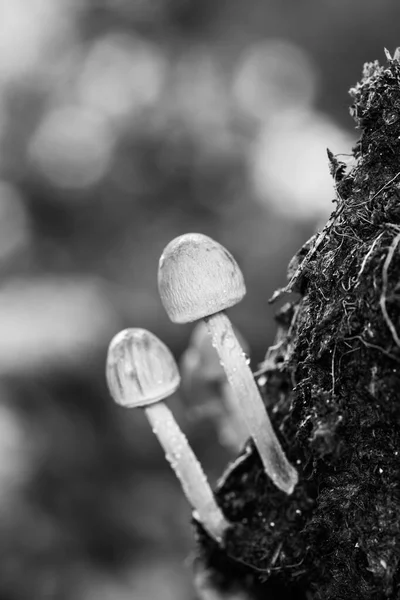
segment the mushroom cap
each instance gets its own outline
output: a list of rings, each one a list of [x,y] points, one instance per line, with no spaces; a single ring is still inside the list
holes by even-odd
[[[162,303],[170,319],[176,323],[185,323],[198,320],[224,310],[240,302],[246,293],[246,289],[242,273],[235,259],[222,245],[205,235],[196,233],[191,233],[180,236],[171,241],[166,247],[159,261],[158,286]]]
[[[174,357],[166,345],[152,333],[144,329],[138,328],[132,328],[121,331],[111,340],[108,351],[106,369],[106,377],[110,392],[116,403],[126,407],[141,407],[158,402],[174,393],[180,385],[180,377]]]

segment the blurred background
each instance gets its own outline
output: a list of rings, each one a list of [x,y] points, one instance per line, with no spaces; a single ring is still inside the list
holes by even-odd
[[[285,283],[286,264],[300,245],[329,218],[335,196],[326,153],[327,146],[345,162],[357,137],[350,118],[348,88],[359,80],[364,61],[384,58],[383,47],[393,51],[398,44],[399,3],[395,0],[139,0],[0,0],[0,600],[194,600],[190,559],[193,546],[189,508],[142,412],[118,409],[109,398],[103,371],[110,337],[126,326],[146,327],[166,342],[180,361],[193,327],[171,325],[160,303],[156,283],[158,256],[174,236],[194,231],[216,238],[234,254],[244,272],[249,294],[229,315],[248,344],[254,371],[274,336],[273,309],[266,303],[274,290]],[[170,404],[213,483],[235,451],[221,431],[221,413],[209,407],[219,390],[200,386],[195,392],[175,396]],[[187,405],[208,401],[209,411],[194,418]]]

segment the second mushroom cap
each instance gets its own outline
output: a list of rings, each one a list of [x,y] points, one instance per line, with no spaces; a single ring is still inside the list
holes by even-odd
[[[168,347],[158,338],[149,331],[139,328],[130,328],[122,331],[113,338],[109,348],[107,362],[107,379],[109,387],[117,403],[126,407],[136,407],[149,405],[174,393],[180,384],[180,376],[174,359]]]

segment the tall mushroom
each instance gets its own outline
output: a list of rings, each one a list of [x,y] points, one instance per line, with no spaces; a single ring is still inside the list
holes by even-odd
[[[209,237],[202,234],[191,233],[180,236],[171,241],[164,250],[159,262],[158,285],[162,303],[172,321],[178,323],[185,323],[202,319],[206,322],[213,341],[238,403],[238,410],[246,421],[249,432],[253,438],[263,463],[265,471],[277,487],[286,493],[291,494],[298,480],[297,470],[289,463],[273,429],[258,389],[241,347],[234,333],[229,319],[223,311],[241,301],[246,292],[243,276],[237,263],[230,253],[221,245]]]
[[[120,332],[111,341],[108,351],[106,369],[106,377],[110,392],[116,403],[127,408],[139,407],[144,409],[153,431],[158,438],[165,452],[166,457],[181,483],[184,492],[189,502],[195,510],[196,516],[211,536],[219,542],[222,541],[224,533],[229,525],[215,499],[202,468],[189,445],[186,437],[180,429],[168,407],[162,401],[175,392],[180,385],[180,377],[174,358],[166,345],[153,334],[144,329],[132,328]]]

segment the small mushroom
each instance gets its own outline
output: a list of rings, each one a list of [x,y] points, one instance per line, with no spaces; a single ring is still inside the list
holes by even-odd
[[[220,443],[227,448],[236,453],[241,449],[249,436],[247,427],[237,410],[236,403],[232,390],[211,339],[205,321],[199,321],[194,328],[187,348],[181,357],[180,368],[182,383],[181,388],[183,397],[188,407],[188,414],[194,416],[198,420],[206,418],[211,420],[216,426]],[[247,342],[235,327],[235,334],[247,356],[249,349]]]
[[[180,377],[176,363],[168,347],[153,334],[146,330],[138,328],[122,330],[111,341],[108,351],[106,369],[107,382],[111,394],[116,403],[127,408],[136,407],[143,408],[153,430],[165,452],[166,457],[181,483],[184,492],[189,502],[195,510],[196,517],[213,538],[221,542],[225,531],[229,525],[217,503],[205,475],[186,438],[163,400],[174,393],[180,385]]]
[[[249,432],[253,438],[263,463],[265,471],[277,487],[286,493],[291,494],[298,480],[297,471],[288,461],[273,429],[258,389],[241,347],[234,333],[229,319],[224,311],[242,300],[246,292],[243,276],[237,263],[230,253],[221,245],[205,235],[193,233],[180,236],[171,241],[164,250],[159,263],[158,284],[161,300],[166,311],[172,321],[178,323],[192,322],[201,319],[205,320],[212,339],[235,395],[238,405],[238,411],[246,421]]]

